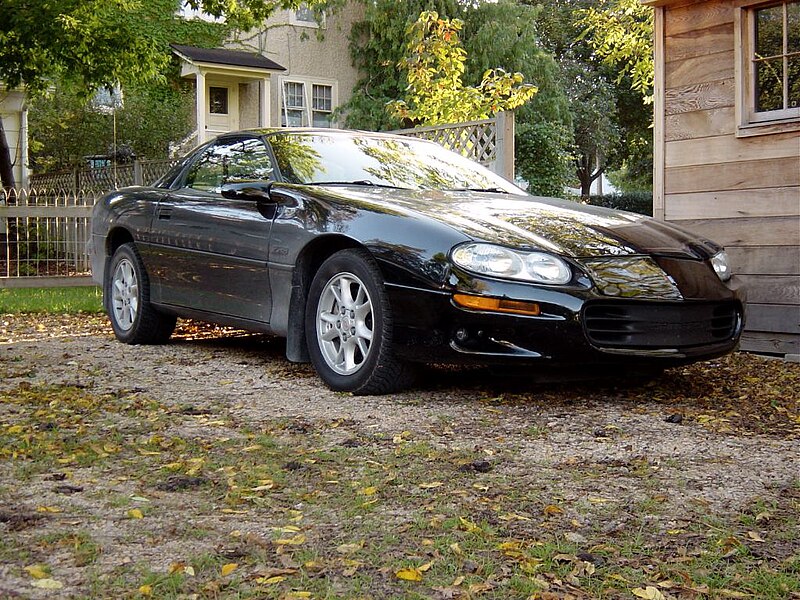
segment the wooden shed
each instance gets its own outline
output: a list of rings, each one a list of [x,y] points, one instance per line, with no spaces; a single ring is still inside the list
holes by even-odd
[[[749,305],[742,349],[784,355],[800,355],[800,0],[643,0],[655,9],[655,38],[654,215],[691,229],[725,245],[735,271],[748,286]]]

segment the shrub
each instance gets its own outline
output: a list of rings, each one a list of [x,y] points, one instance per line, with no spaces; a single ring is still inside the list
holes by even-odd
[[[645,215],[652,216],[653,212],[653,197],[652,192],[627,192],[602,195],[603,196],[594,195],[589,198],[588,204],[592,205],[638,213]]]

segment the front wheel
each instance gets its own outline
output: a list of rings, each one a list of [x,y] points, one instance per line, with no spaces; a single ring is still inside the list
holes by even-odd
[[[104,299],[114,333],[118,340],[130,344],[155,344],[167,342],[176,325],[176,317],[159,313],[150,303],[150,295],[149,280],[144,266],[136,248],[131,242],[122,245],[115,251],[105,276]]]
[[[335,253],[322,264],[311,283],[306,310],[305,325],[311,361],[321,379],[334,391],[349,391],[359,395],[386,394],[407,387],[413,381],[413,371],[409,365],[395,358],[392,351],[393,323],[391,309],[380,272],[368,252],[354,248]]]

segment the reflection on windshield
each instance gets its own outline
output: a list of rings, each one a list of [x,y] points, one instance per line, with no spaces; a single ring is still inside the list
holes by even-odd
[[[469,189],[502,191],[518,195],[525,195],[520,189],[473,161],[433,143],[411,138],[363,135],[359,136],[335,132],[320,134],[281,132],[268,137],[284,179],[288,182],[299,184],[323,184],[327,182],[369,184],[419,190],[450,190]]]

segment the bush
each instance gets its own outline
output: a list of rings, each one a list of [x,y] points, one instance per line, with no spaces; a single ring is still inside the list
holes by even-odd
[[[653,212],[653,197],[652,192],[627,192],[623,193],[608,194],[600,196],[594,195],[589,198],[588,204],[592,205],[621,210],[652,216]]]

